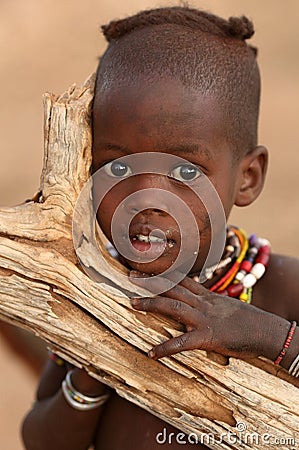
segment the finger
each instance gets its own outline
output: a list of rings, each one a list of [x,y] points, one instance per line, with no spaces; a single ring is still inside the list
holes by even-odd
[[[198,289],[198,283],[188,278],[186,278],[177,285],[173,287],[173,282],[166,278],[160,277],[156,278],[152,278],[149,276],[136,271],[130,271],[130,278],[134,283],[151,291],[153,293],[159,294],[163,293],[163,296],[178,300],[183,302],[193,307],[199,307],[200,299],[196,294],[195,291],[201,291],[202,294],[208,294],[209,292],[207,289],[203,288],[202,289],[200,284]],[[145,284],[151,281],[151,285],[149,289],[149,285]]]
[[[194,307],[198,306],[198,299],[195,295],[198,293],[207,294],[209,291],[193,280],[188,278],[182,279],[182,274],[178,270],[175,274],[173,271],[171,279],[164,277],[155,277],[153,278],[148,275],[135,271],[130,271],[130,279],[133,283],[142,287],[157,295],[163,293],[163,295],[168,297],[182,301]],[[179,284],[175,284],[174,279],[178,280]]]
[[[185,277],[180,283],[180,285],[192,292],[193,294],[198,295],[203,295],[208,294],[211,292],[206,288],[202,285],[202,284],[197,281],[196,281],[189,277]]]
[[[199,298],[192,292],[184,287],[180,285],[178,285],[163,294],[163,296],[174,299],[175,300],[181,301],[192,307],[197,308],[199,305]]]
[[[190,325],[194,326],[198,321],[198,311],[194,308],[180,301],[172,299],[165,297],[157,297],[155,298],[137,298],[131,299],[132,306],[136,309],[148,312],[159,313],[170,317],[186,325]]]
[[[177,337],[168,340],[163,343],[156,346],[148,353],[149,357],[154,359],[158,359],[166,356],[170,356],[177,353],[188,350],[197,349],[201,349],[201,344],[199,341],[198,331],[192,331],[194,332],[185,333]]]
[[[150,277],[149,275],[145,274],[135,271],[130,271],[130,281],[134,284],[146,289],[156,295],[170,290],[175,284],[172,280],[162,277],[158,276],[154,277]]]

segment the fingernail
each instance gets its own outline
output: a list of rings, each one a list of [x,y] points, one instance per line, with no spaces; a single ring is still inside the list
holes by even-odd
[[[155,356],[155,354],[153,350],[151,350],[148,352],[148,356],[151,358],[154,358]]]
[[[131,270],[130,273],[130,277],[139,278],[148,278],[148,274],[146,274],[146,273],[134,270]]]
[[[138,272],[135,270],[131,270],[130,272],[130,276],[135,277],[137,277],[139,272]]]
[[[134,297],[130,299],[132,306],[137,306],[139,302],[139,299]]]

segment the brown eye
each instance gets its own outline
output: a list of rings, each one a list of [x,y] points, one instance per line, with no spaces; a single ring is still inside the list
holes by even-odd
[[[186,181],[186,182],[195,180],[197,178],[202,175],[202,173],[195,165],[191,164],[181,164],[183,165],[176,166],[170,173],[171,177],[180,181]]]
[[[107,163],[104,167],[104,169],[109,176],[116,177],[120,177],[120,178],[129,176],[132,174],[132,170],[129,165],[128,165],[121,161],[114,161]]]

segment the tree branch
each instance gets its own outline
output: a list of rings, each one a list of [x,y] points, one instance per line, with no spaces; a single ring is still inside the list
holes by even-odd
[[[142,294],[142,290],[131,284],[124,268],[106,253],[103,238],[99,236],[100,248],[83,233],[79,240],[78,251],[81,261],[98,277],[96,282],[82,270],[73,247],[72,232],[73,214],[77,199],[89,177],[91,161],[91,108],[94,85],[93,75],[80,87],[73,86],[60,97],[47,94],[45,98],[45,147],[44,164],[39,192],[29,201],[17,207],[0,209],[0,318],[30,331],[46,340],[54,351],[79,367],[84,367],[93,376],[116,389],[120,395],[187,433],[215,433],[215,442],[206,443],[210,448],[233,449],[256,448],[255,442],[233,441],[228,434],[241,436],[235,425],[239,422],[246,423],[248,433],[268,434],[278,437],[295,437],[298,429],[299,405],[298,383],[283,370],[262,359],[247,362],[231,358],[228,366],[222,366],[208,358],[205,352],[197,350],[185,352],[155,362],[145,355],[151,347],[181,332],[180,326],[173,321],[133,310],[127,294],[131,292]],[[88,217],[92,211],[91,201],[87,198],[74,223],[82,221],[84,230],[90,227]],[[266,443],[259,441],[259,449],[270,448]],[[291,448],[283,445],[279,448]]]

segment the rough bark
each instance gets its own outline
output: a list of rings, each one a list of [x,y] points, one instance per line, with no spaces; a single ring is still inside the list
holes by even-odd
[[[299,395],[295,380],[290,378],[286,372],[261,359],[248,362],[230,358],[229,365],[223,366],[209,358],[204,351],[188,351],[157,362],[149,359],[145,353],[154,345],[181,332],[179,326],[172,321],[149,314],[141,313],[131,309],[128,292],[140,292],[128,280],[120,282],[120,272],[123,276],[127,272],[106,253],[101,236],[99,237],[101,252],[87,237],[82,235],[79,251],[82,261],[99,276],[97,281],[90,278],[82,269],[73,248],[72,233],[73,212],[78,197],[89,175],[91,160],[91,140],[90,115],[94,84],[93,75],[80,87],[73,86],[61,96],[45,95],[45,143],[44,164],[39,192],[30,200],[19,206],[0,209],[0,319],[29,330],[47,341],[53,350],[79,367],[85,367],[91,375],[116,389],[120,395],[144,408],[187,433],[194,433],[200,437],[205,433],[210,433],[210,440],[204,440],[209,448],[229,449],[270,448],[263,435],[267,433],[274,439],[281,439],[277,448],[295,448],[285,439],[297,437],[299,418]],[[91,210],[91,203],[86,201],[78,219],[86,222],[86,228],[90,225],[87,218]]]

